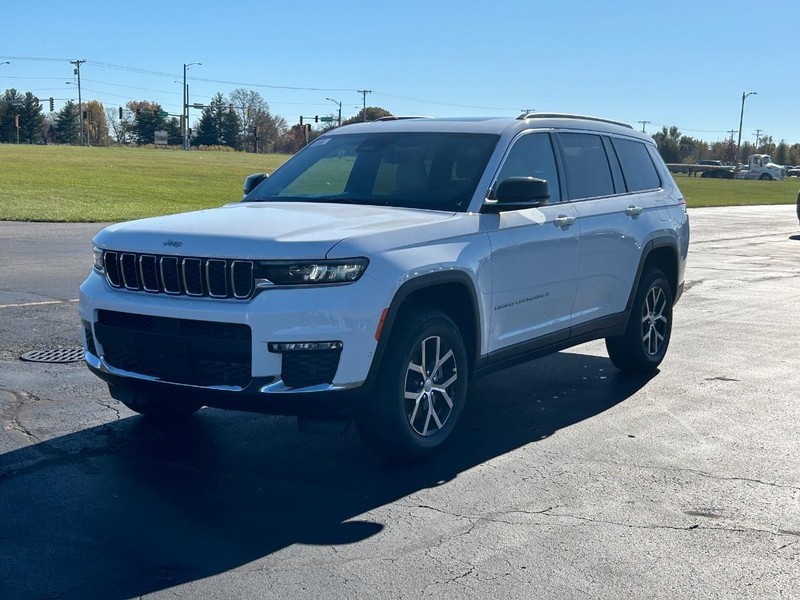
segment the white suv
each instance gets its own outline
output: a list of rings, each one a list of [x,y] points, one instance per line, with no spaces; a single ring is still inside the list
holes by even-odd
[[[513,119],[392,119],[338,128],[316,140],[272,174],[249,177],[244,200],[215,209],[115,224],[94,238],[95,267],[81,287],[80,309],[88,367],[109,384],[110,394],[138,413],[162,417],[186,415],[206,406],[300,416],[302,424],[339,423],[353,418],[364,441],[379,452],[396,457],[422,457],[434,451],[449,437],[463,408],[470,377],[598,338],[605,338],[611,361],[622,370],[654,371],[663,359],[670,339],[673,305],[682,293],[690,230],[683,198],[649,137],[625,125],[588,117],[532,113]]]

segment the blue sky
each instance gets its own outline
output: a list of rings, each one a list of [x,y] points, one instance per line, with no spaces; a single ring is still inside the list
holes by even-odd
[[[800,47],[800,12],[792,2],[697,1],[577,1],[567,2],[442,0],[370,1],[253,1],[131,2],[38,0],[34,3],[6,2],[0,15],[0,63],[0,90],[12,88],[56,99],[56,109],[77,94],[70,60],[87,60],[81,67],[82,97],[114,108],[132,99],[158,101],[169,113],[181,113],[183,63],[201,62],[187,70],[191,102],[207,103],[217,91],[226,94],[239,87],[259,91],[274,112],[293,124],[303,116],[333,114],[338,107],[326,98],[341,101],[344,119],[357,113],[363,98],[356,90],[373,90],[366,98],[367,106],[381,106],[396,114],[443,116],[517,116],[522,109],[589,114],[624,121],[651,132],[676,124],[685,134],[715,142],[738,128],[742,92],[758,92],[746,99],[742,140],[755,141],[756,130],[791,143],[800,142],[798,51]]]

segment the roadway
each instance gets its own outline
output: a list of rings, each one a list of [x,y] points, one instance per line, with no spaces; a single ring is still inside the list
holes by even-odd
[[[91,235],[101,226],[0,222],[0,596],[5,600],[41,598],[476,598],[800,598],[800,455],[798,451],[800,323],[800,232],[793,206],[690,209],[692,235],[686,291],[676,309],[671,348],[659,372],[652,379],[621,376],[607,360],[602,342],[595,342],[475,381],[461,425],[448,449],[431,461],[415,466],[386,465],[366,450],[352,430],[334,438],[299,433],[292,419],[205,409],[183,424],[156,426],[110,399],[104,387],[80,364],[38,364],[18,360],[26,350],[78,346],[77,287],[91,266]]]

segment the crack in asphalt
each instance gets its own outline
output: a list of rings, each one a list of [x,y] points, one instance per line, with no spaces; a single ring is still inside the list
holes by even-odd
[[[20,419],[19,413],[23,406],[29,401],[37,402],[42,399],[30,393],[13,391],[6,388],[0,388],[0,391],[4,392],[13,398],[11,406],[6,406],[0,405],[0,417],[7,425],[7,429],[22,435],[30,446],[41,442],[36,435],[27,428]]]
[[[714,531],[722,531],[732,533],[756,533],[777,536],[789,536],[800,537],[800,533],[783,530],[772,530],[753,527],[732,526],[726,527],[694,523],[682,526],[665,524],[636,524],[604,519],[594,518],[571,513],[554,512],[560,506],[553,506],[539,510],[525,510],[517,509],[482,515],[464,515],[451,512],[427,505],[417,505],[417,507],[431,510],[457,518],[461,518],[470,521],[471,527],[457,536],[467,535],[473,531],[476,526],[483,522],[498,523],[517,526],[525,524],[518,521],[498,518],[505,515],[533,515],[564,519],[573,519],[585,523],[609,525],[633,529],[650,530],[669,530],[686,532],[695,530]],[[777,549],[779,550],[799,542],[791,542]]]
[[[623,463],[607,460],[586,458],[586,462],[592,462],[601,464],[605,464],[628,469],[640,469],[672,472],[681,473],[691,473],[706,478],[718,481],[729,481],[750,483],[799,492],[800,492],[800,486],[796,486],[757,479],[744,477],[736,477],[716,475],[708,472],[699,470],[679,467],[667,467],[652,465],[640,465],[628,463]],[[563,463],[565,457],[561,456],[560,459]]]

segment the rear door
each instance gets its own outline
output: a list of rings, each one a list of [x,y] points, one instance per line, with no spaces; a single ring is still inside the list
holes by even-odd
[[[624,311],[634,283],[644,242],[651,231],[653,214],[656,210],[653,198],[647,191],[650,186],[660,187],[660,180],[643,143],[611,138],[593,133],[563,132],[558,137],[565,166],[567,195],[577,210],[581,233],[580,255],[576,294],[573,309],[573,326],[577,327]],[[617,150],[631,170],[626,180]],[[636,161],[648,161],[652,174]]]

